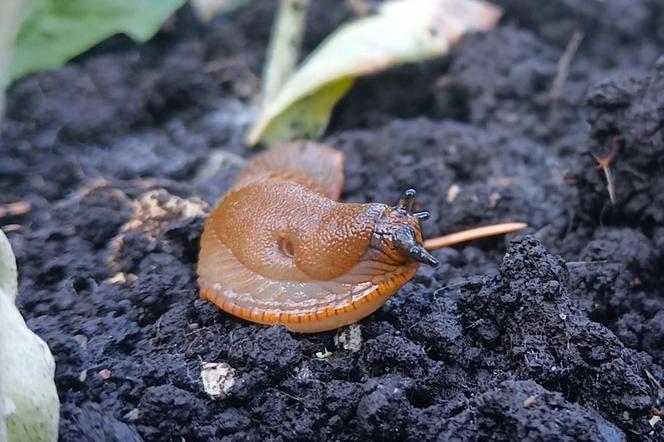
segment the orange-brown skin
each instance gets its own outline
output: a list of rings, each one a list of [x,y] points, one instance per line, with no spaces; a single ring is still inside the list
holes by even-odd
[[[411,200],[396,208],[380,204],[353,204],[337,202],[343,183],[343,154],[325,146],[314,143],[294,143],[272,149],[253,158],[208,218],[202,235],[198,271],[201,296],[231,314],[250,321],[266,324],[282,324],[292,331],[307,333],[329,330],[356,322],[381,307],[388,298],[413,277],[421,261],[435,264],[435,260],[423,250],[419,219],[426,215],[409,213]]]

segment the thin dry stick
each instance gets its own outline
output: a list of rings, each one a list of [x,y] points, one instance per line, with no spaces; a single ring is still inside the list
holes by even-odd
[[[263,103],[267,104],[277,95],[281,87],[296,67],[306,26],[306,15],[310,0],[281,0],[269,44],[263,84]]]
[[[425,248],[429,250],[434,250],[455,245],[461,243],[493,236],[516,232],[524,229],[529,226],[524,223],[507,223],[491,225],[483,227],[471,229],[426,240],[424,244]]]
[[[568,76],[570,65],[584,37],[583,32],[576,30],[568,43],[564,52],[558,63],[557,70],[557,74],[552,85],[551,91],[551,95],[555,100],[561,96],[563,86]]]
[[[664,399],[664,387],[662,387],[661,383],[654,377],[650,371],[646,369],[645,372],[647,376],[653,387],[657,389],[657,396],[659,400],[660,400]]]
[[[593,155],[598,164],[597,168],[603,170],[607,183],[607,188],[611,204],[615,204],[616,200],[614,181],[610,166],[611,162],[616,158],[620,149],[620,142],[624,139],[620,135],[613,138],[611,150],[609,154],[605,157],[600,157],[597,155]]]
[[[607,184],[607,188],[611,204],[615,205],[616,198],[615,191],[615,187],[612,173],[610,168],[608,165],[604,166],[597,166],[603,170]]]
[[[10,203],[4,206],[0,206],[0,218],[8,216],[19,216],[28,213],[32,208],[30,203],[25,201],[18,201],[16,202]]]

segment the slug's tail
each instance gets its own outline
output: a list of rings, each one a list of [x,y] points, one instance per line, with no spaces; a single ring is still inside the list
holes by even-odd
[[[343,171],[345,155],[337,150],[323,144],[312,142],[294,142],[273,147],[253,158],[235,182],[235,188],[243,187],[254,182],[269,179],[283,179],[295,182],[334,200],[339,200],[343,186]]]

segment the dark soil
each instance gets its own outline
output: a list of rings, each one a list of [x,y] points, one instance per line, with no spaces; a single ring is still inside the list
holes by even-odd
[[[664,8],[659,0],[553,1],[502,0],[506,13],[500,27],[484,35],[470,35],[444,59],[400,68],[360,81],[338,107],[326,141],[348,154],[344,200],[393,202],[408,185],[419,189],[418,206],[433,213],[424,230],[430,236],[499,221],[528,221],[528,234],[492,239],[435,252],[442,265],[436,270],[425,268],[380,310],[360,323],[361,348],[353,348],[333,332],[307,336],[239,321],[198,298],[194,272],[205,211],[224,193],[250,153],[240,143],[250,118],[276,1],[263,1],[203,27],[186,8],[154,41],[140,46],[115,38],[63,68],[23,79],[10,90],[0,146],[0,207],[19,201],[31,204],[28,213],[3,213],[0,223],[10,236],[21,269],[19,305],[31,328],[46,340],[56,357],[56,381],[62,404],[60,434],[62,441],[351,440],[664,441],[664,423],[648,423],[664,402],[664,118],[664,58],[657,59],[664,44]],[[310,49],[352,12],[346,3],[314,2],[305,48]],[[205,362],[228,363],[236,372],[226,399],[211,399],[204,391],[200,373]],[[560,88],[554,87],[561,57],[575,30],[585,37]],[[597,168],[599,159],[611,169],[615,198],[611,203],[604,170]]]

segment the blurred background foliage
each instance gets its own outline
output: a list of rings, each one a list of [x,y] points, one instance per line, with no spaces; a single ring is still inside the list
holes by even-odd
[[[501,14],[500,9],[481,0],[393,0],[375,4],[335,30],[298,65],[309,0],[281,0],[275,19],[264,72],[262,98],[258,96],[255,119],[245,141],[250,146],[260,143],[276,143],[300,138],[317,139],[325,132],[334,106],[351,87],[356,78],[388,69],[392,66],[441,56],[467,32],[488,30],[495,25]],[[0,36],[0,98],[5,85],[31,73],[60,67],[73,58],[112,36],[122,33],[137,42],[149,40],[187,0],[7,0],[0,4],[0,13],[6,29]],[[192,8],[203,22],[220,13],[228,12],[245,4],[251,0],[189,0]]]
[[[169,18],[187,0],[23,0],[28,3],[26,15],[16,39],[15,48],[10,66],[10,80],[14,80],[27,74],[47,69],[60,67],[69,60],[111,36],[122,33],[139,42],[147,41],[159,30],[165,20]]]

